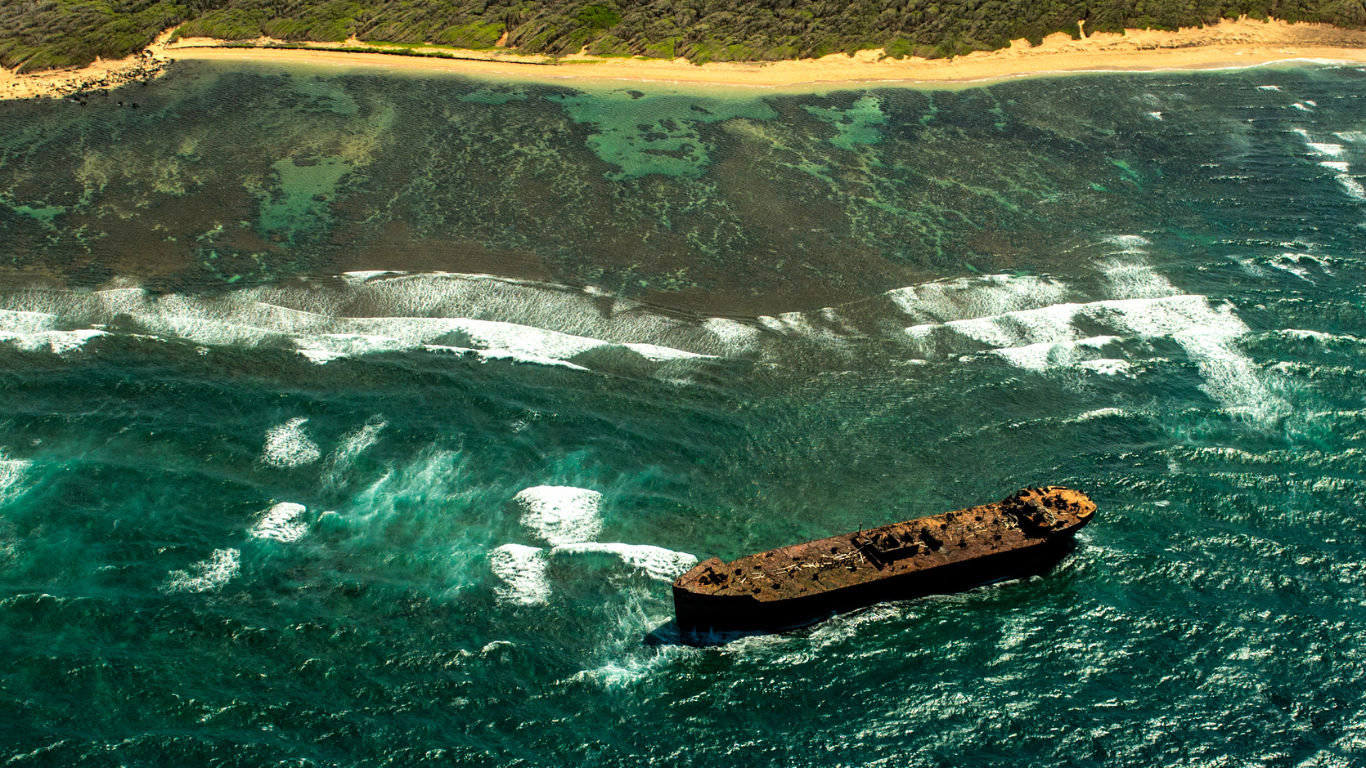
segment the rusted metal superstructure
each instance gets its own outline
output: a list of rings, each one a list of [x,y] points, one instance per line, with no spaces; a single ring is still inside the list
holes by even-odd
[[[830,615],[888,600],[954,592],[1021,574],[1065,551],[1076,531],[1091,521],[1097,506],[1082,492],[1058,486],[1025,489],[999,502],[767,551],[726,563],[715,557],[701,563],[673,583],[675,613],[679,629],[688,634],[782,629],[802,625]]]

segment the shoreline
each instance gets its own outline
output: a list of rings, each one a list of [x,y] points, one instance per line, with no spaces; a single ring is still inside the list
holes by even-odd
[[[1366,32],[1325,25],[1239,19],[1212,26],[1174,31],[1128,30],[1123,34],[1095,33],[1076,40],[1061,32],[1048,36],[1037,47],[1018,39],[1007,48],[948,59],[884,58],[880,49],[810,59],[769,62],[715,62],[697,65],[683,59],[667,60],[577,55],[558,58],[425,46],[370,45],[354,39],[334,44],[291,44],[268,38],[243,43],[194,37],[170,43],[174,30],[166,30],[145,51],[118,61],[97,61],[85,68],[22,75],[0,68],[0,99],[58,98],[155,79],[176,59],[315,65],[494,76],[531,80],[627,81],[770,88],[798,88],[860,83],[971,84],[1034,76],[1115,72],[1189,71],[1241,68],[1296,61],[1366,63]]]

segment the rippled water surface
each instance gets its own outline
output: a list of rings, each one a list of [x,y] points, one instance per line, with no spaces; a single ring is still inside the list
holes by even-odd
[[[164,82],[91,100],[0,105],[0,724],[5,765],[1049,765],[1352,766],[1366,761],[1366,410],[1366,228],[1366,78],[1335,67],[1031,80],[948,92],[896,88],[811,93],[481,82],[445,77],[180,64]],[[799,631],[698,648],[671,643],[669,580],[695,563],[984,502],[1044,482],[1082,487],[1101,507],[1072,554],[1048,574],[947,597],[883,605]]]

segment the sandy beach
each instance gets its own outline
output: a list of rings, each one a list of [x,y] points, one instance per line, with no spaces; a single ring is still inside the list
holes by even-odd
[[[1122,34],[1096,33],[1075,40],[1062,32],[1045,38],[1038,47],[1017,39],[1009,48],[948,59],[885,58],[881,49],[793,61],[694,64],[684,59],[666,60],[578,55],[556,59],[495,51],[475,51],[435,47],[384,47],[353,40],[338,44],[290,44],[266,38],[246,44],[194,37],[170,43],[170,29],[142,54],[117,61],[99,61],[85,68],[24,75],[0,69],[0,98],[60,97],[157,77],[176,59],[331,65],[399,70],[444,71],[538,80],[564,79],[649,81],[759,87],[801,87],[857,82],[890,82],[938,84],[979,82],[1036,75],[1100,72],[1219,69],[1249,67],[1296,60],[1366,64],[1366,32],[1318,24],[1290,24],[1276,20],[1262,22],[1245,19],[1178,31],[1129,30]],[[436,55],[395,55],[416,52]]]

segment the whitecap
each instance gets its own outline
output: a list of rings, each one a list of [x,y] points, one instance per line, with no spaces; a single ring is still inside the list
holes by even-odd
[[[551,551],[551,555],[596,553],[616,555],[627,565],[644,571],[652,578],[662,581],[672,582],[697,564],[697,558],[690,554],[653,546],[616,543],[583,542],[556,546]]]
[[[296,541],[307,533],[308,523],[299,519],[306,511],[305,505],[289,502],[282,502],[276,504],[267,510],[257,524],[250,529],[250,535],[256,538],[269,539],[285,543]]]
[[[1067,287],[1055,279],[1037,276],[1016,276],[1000,274],[974,278],[963,278],[895,289],[884,294],[903,313],[923,322],[942,322],[1002,314],[1007,312],[1042,307],[1062,301],[1068,293]]]
[[[19,487],[21,482],[27,474],[32,465],[31,460],[15,459],[10,459],[4,450],[0,450],[0,504],[3,504],[18,496],[20,492]]]
[[[1084,367],[1095,359],[1093,352],[1116,340],[1115,336],[1098,336],[1075,341],[1059,342],[1047,342],[992,350],[992,353],[1005,359],[1015,366],[1029,370],[1042,371],[1050,368],[1078,366]]]
[[[1274,91],[1278,92],[1282,89],[1276,85],[1262,85],[1257,87],[1258,90],[1267,91]]]
[[[19,333],[0,330],[0,342],[6,342],[26,351],[47,351],[57,354],[65,354],[81,348],[91,339],[106,335],[104,331],[92,329],[68,331],[49,330],[26,333]]]
[[[309,419],[301,417],[297,417],[281,425],[271,428],[267,433],[261,461],[267,465],[284,468],[296,467],[318,461],[321,457],[321,452],[318,446],[307,436],[302,427]]]
[[[599,349],[619,350],[632,358],[660,365],[660,376],[676,376],[679,368],[730,350],[744,332],[742,324],[695,322],[651,312],[635,303],[550,284],[540,284],[481,275],[369,272],[344,275],[342,280],[326,288],[260,287],[237,290],[220,296],[153,295],[138,287],[122,286],[91,292],[45,289],[27,290],[0,296],[0,339],[31,347],[68,351],[105,332],[97,329],[115,319],[145,335],[209,346],[234,345],[291,347],[313,363],[324,364],[346,357],[385,352],[473,350],[482,358],[579,367],[570,359]],[[723,328],[732,331],[726,339],[716,332]],[[83,324],[86,331],[61,330]]]
[[[538,486],[522,490],[513,498],[524,510],[521,522],[543,540],[554,546],[590,541],[602,530],[602,521],[600,515],[601,493],[587,489],[565,486]]]
[[[728,354],[739,354],[752,350],[761,333],[757,328],[734,320],[722,318],[710,318],[703,323],[703,328],[715,336]]]
[[[1344,149],[1343,145],[1337,144],[1310,142],[1306,141],[1306,145],[1311,151],[1314,154],[1325,157],[1339,157],[1344,153]]]
[[[1344,343],[1354,345],[1366,344],[1366,339],[1348,334],[1333,334],[1319,331],[1302,329],[1282,329],[1271,333],[1296,339],[1309,340],[1315,341],[1326,346],[1336,345]]]
[[[359,428],[345,435],[328,458],[324,475],[324,483],[334,485],[340,482],[354,460],[362,453],[377,442],[380,434],[387,426],[387,422],[380,416],[373,416]]]
[[[240,551],[236,549],[220,549],[214,551],[208,559],[192,564],[189,570],[178,570],[170,572],[167,580],[160,589],[165,592],[171,593],[188,592],[197,593],[217,590],[226,584],[240,572]]]
[[[1121,417],[1126,416],[1126,412],[1118,408],[1109,407],[1109,408],[1096,409],[1065,420],[1063,423],[1070,424],[1079,424],[1101,419]]]
[[[1078,362],[1078,367],[1092,372],[1099,375],[1113,376],[1120,375],[1128,375],[1132,365],[1126,360],[1105,358],[1091,359]]]
[[[550,585],[546,574],[547,566],[544,550],[519,544],[505,544],[489,552],[490,569],[504,584],[495,590],[499,601],[521,605],[536,605],[546,603],[551,593]]]
[[[1150,241],[1141,235],[1123,234],[1107,236],[1103,239],[1107,242],[1120,247],[1124,253],[1141,253],[1147,246],[1151,245]]]
[[[1359,201],[1366,201],[1366,188],[1356,179],[1346,174],[1340,174],[1335,177],[1349,197]]]
[[[1111,297],[1119,299],[1138,298],[1155,298],[1175,295],[1181,293],[1168,279],[1158,273],[1146,262],[1132,258],[1119,258],[1103,261],[1098,265],[1108,284]]]

